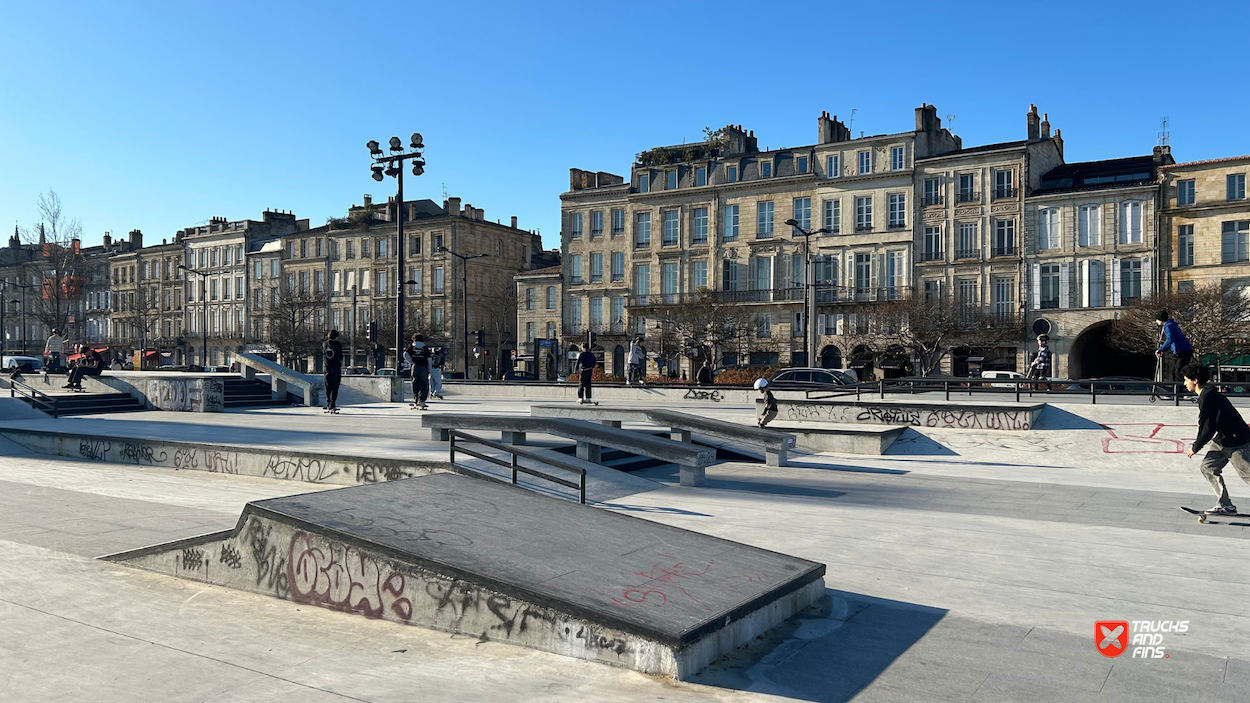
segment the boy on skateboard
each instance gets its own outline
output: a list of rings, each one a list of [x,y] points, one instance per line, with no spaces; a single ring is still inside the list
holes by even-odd
[[[1214,515],[1236,514],[1237,510],[1231,502],[1222,475],[1223,468],[1231,461],[1241,478],[1250,484],[1250,428],[1226,397],[1209,384],[1210,372],[1206,366],[1192,362],[1182,370],[1186,390],[1198,394],[1199,421],[1197,437],[1185,454],[1191,458],[1209,442],[1213,445],[1205,454],[1200,467],[1202,474],[1210,483],[1218,498],[1218,504],[1205,513]]]
[[[777,416],[778,412],[778,405],[775,397],[771,391],[767,389],[768,381],[762,378],[755,380],[754,386],[756,390],[763,394],[764,400],[764,406],[758,418],[757,423],[760,428],[763,428]]]
[[[593,351],[588,347],[579,356],[577,362],[577,369],[579,373],[579,383],[578,392],[579,404],[588,404],[595,403],[592,399],[592,385],[593,373],[597,363],[597,358]]]

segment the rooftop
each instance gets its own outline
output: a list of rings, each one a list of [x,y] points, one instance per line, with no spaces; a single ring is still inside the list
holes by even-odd
[[[1064,164],[1053,169],[1042,176],[1040,186],[1033,194],[1120,187],[1133,184],[1155,182],[1159,165],[1154,156],[1146,155],[1115,159]]]

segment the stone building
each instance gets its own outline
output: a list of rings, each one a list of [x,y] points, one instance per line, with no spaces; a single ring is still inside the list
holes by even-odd
[[[1173,161],[1169,146],[1160,146],[1150,155],[1061,165],[1044,173],[1025,201],[1024,263],[1028,285],[1026,289],[1026,347],[1035,352],[1032,336],[1047,332],[1054,354],[1052,375],[1064,378],[1086,378],[1119,375],[1154,377],[1154,358],[1125,353],[1106,343],[1107,336],[1120,308],[1151,292],[1157,284],[1157,205],[1160,169],[1167,169]]]
[[[562,275],[561,266],[555,265],[517,274],[514,279],[517,286],[517,328],[519,335],[517,353],[518,367],[539,376],[541,371],[551,370],[540,377],[550,376],[555,373],[557,368],[556,357],[559,352],[559,345],[553,353],[548,346],[540,350],[539,340],[559,340],[562,294]],[[551,354],[548,359],[542,360],[541,353]]]
[[[41,255],[40,246],[30,243],[22,244],[16,226],[6,248],[0,250],[0,303],[5,305],[3,328],[0,332],[5,341],[4,349],[8,355],[23,351],[41,352],[47,335],[37,317],[29,312],[33,311],[34,297],[40,294],[40,279],[36,263]],[[27,314],[23,316],[23,306],[27,306]]]
[[[102,250],[108,252],[109,294],[101,301],[100,291],[94,288],[87,292],[88,310],[97,310],[102,302],[109,311],[107,344],[113,354],[130,358],[135,350],[147,350],[145,365],[182,365],[185,361],[186,345],[183,337],[185,280],[179,267],[183,263],[184,249],[182,242],[177,241],[144,247],[142,231],[132,229],[127,240],[115,242],[106,234]]]
[[[734,125],[722,129],[713,141],[650,149],[632,166],[629,181],[608,173],[571,169],[570,190],[562,195],[562,347],[572,352],[585,343],[587,330],[598,334],[608,372],[624,375],[623,350],[633,334],[645,334],[668,368],[689,373],[697,360],[683,358],[684,340],[672,339],[667,321],[683,306],[694,304],[706,293],[741,304],[750,316],[750,342],[716,350],[722,364],[807,364],[802,290],[806,279],[804,239],[784,223],[792,218],[804,229],[828,228],[830,233],[813,238],[814,279],[819,286],[817,329],[820,363],[838,367],[849,354],[850,325],[867,324],[867,319],[840,321],[843,308],[907,295],[912,285],[913,175],[915,160],[960,149],[960,139],[942,127],[933,106],[916,108],[913,131],[854,138],[843,123],[825,113],[818,118],[817,143],[799,147],[761,150],[754,134]]]
[[[1173,290],[1217,282],[1227,286],[1250,286],[1250,201],[1246,197],[1246,178],[1250,170],[1250,155],[1166,165],[1162,171],[1160,233],[1160,267],[1163,284]]]
[[[947,296],[954,301],[991,310],[1001,320],[1021,315],[1027,277],[1023,262],[1027,232],[1024,202],[1028,194],[1039,187],[1042,175],[1063,163],[1063,142],[1058,129],[1052,138],[1049,121],[1031,105],[1026,117],[1026,139],[957,149],[917,159],[915,178],[916,226],[914,245],[916,254],[918,295]],[[944,362],[943,372],[960,376],[969,374],[967,359],[973,356],[984,358],[984,368],[1018,369],[1022,363],[1020,347],[963,350]]]

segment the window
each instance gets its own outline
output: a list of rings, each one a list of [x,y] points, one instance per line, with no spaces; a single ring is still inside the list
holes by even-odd
[[[263,261],[257,259],[254,263],[254,278],[258,280],[263,279],[264,273]]]
[[[1122,202],[1121,209],[1120,244],[1142,243],[1142,221],[1141,202],[1136,201]]]
[[[410,236],[409,243],[410,244],[409,251],[409,256],[418,256],[422,254],[422,236]]]
[[[887,297],[892,300],[897,299],[901,289],[905,282],[905,272],[903,260],[904,255],[903,251],[891,251],[886,253],[885,268],[885,285]]]
[[[211,253],[210,264],[214,267],[218,266],[218,261],[219,247],[211,247]],[[288,257],[289,255],[289,248],[291,243],[288,241]]]
[[[1103,307],[1105,303],[1105,264],[1101,261],[1089,260],[1085,262],[1086,269],[1086,307]]]
[[[526,322],[526,333],[525,341],[533,343],[536,333],[536,322]]]
[[[678,185],[678,173],[676,170],[666,171],[666,189],[671,190],[677,189]]]
[[[433,292],[436,294],[442,294],[444,291],[444,268],[440,266],[433,269],[434,278],[433,285]]]
[[[840,234],[840,200],[823,200],[823,227],[829,230],[831,234]]]
[[[702,260],[692,262],[692,268],[691,275],[692,281],[691,286],[694,291],[708,287],[707,270],[708,261]]]
[[[1177,281],[1177,288],[1178,292],[1185,292],[1192,291],[1194,286],[1194,281],[1190,280],[1184,281]]]
[[[811,198],[797,198],[793,200],[793,218],[798,222],[798,226],[806,230],[811,228]]]
[[[723,222],[723,241],[728,242],[737,241],[739,234],[739,205],[729,205],[725,207]]]
[[[976,281],[972,279],[960,279],[957,284],[958,295],[957,302],[966,307],[976,306],[977,302],[977,292]]]
[[[638,248],[650,247],[650,213],[636,213],[635,234],[635,246]]]
[[[1038,248],[1043,250],[1060,248],[1059,211],[1055,208],[1038,209]]]
[[[858,174],[870,174],[872,169],[871,156],[871,152],[866,150],[858,152]]]
[[[761,291],[772,289],[772,268],[773,260],[770,256],[754,259],[755,276],[754,289]]]
[[[355,258],[355,251],[354,247],[355,243],[354,239],[348,239],[345,244],[346,248],[346,256],[345,258],[350,260]]]
[[[856,232],[867,232],[872,231],[872,196],[860,196],[855,198],[856,216]]]
[[[1227,195],[1227,200],[1240,200],[1245,199],[1245,174],[1230,174],[1226,177]]]
[[[431,310],[431,325],[434,330],[441,331],[444,327],[444,312],[442,307],[433,307]]]
[[[1015,287],[1015,281],[1011,278],[998,277],[994,279],[994,296],[995,314],[1001,320],[1011,319],[1015,313],[1014,295]]]
[[[904,148],[900,146],[895,146],[890,149],[891,170],[897,171],[904,169]]]
[[[575,239],[582,236],[582,213],[570,213],[570,236]],[[349,259],[350,257],[350,248],[349,250]]]
[[[936,226],[924,227],[924,233],[922,257],[922,261],[937,261],[942,259],[942,241],[941,228]]]
[[[1131,300],[1140,298],[1142,293],[1142,259],[1121,259],[1121,295],[1122,305]]]
[[[570,257],[570,278],[572,283],[577,284],[583,283],[582,258],[582,254],[575,254]]]
[[[552,339],[556,338],[557,332],[556,327],[557,327],[555,322],[548,321],[546,324],[546,339]]]
[[[698,167],[695,171],[695,186],[705,186],[707,183],[707,167]]]
[[[693,244],[706,243],[708,239],[708,209],[705,207],[701,208],[696,208],[693,210],[692,225],[692,236],[691,241]]]
[[[1040,265],[1040,297],[1039,304],[1042,309],[1054,309],[1059,308],[1060,282],[1060,266],[1056,264]]]
[[[795,164],[795,169],[797,174],[804,174],[808,173],[808,157],[804,156],[796,157]]]
[[[733,183],[738,181],[738,167],[735,165],[726,165],[726,183]]]
[[[317,270],[315,273],[315,292],[322,295],[325,291],[325,274],[324,270]],[[382,286],[384,282],[380,282],[379,286]]]
[[[1221,263],[1227,263],[1250,260],[1250,242],[1247,237],[1250,233],[1250,221],[1227,221],[1222,223],[1222,250]]]
[[[924,293],[924,301],[931,302],[940,300],[942,295],[942,280],[926,280],[923,285]]]
[[[936,178],[924,179],[923,192],[923,206],[930,206],[942,204],[940,179]]]
[[[558,288],[554,286],[548,286],[546,289],[546,304],[545,306],[547,310],[552,310],[556,309],[557,305]]]
[[[756,336],[762,339],[771,338],[772,334],[772,317],[770,313],[762,313],[757,316],[757,325]]]
[[[968,173],[959,175],[958,203],[975,202],[978,198],[976,191],[976,178],[975,174]]]
[[[1190,179],[1186,180],[1179,180],[1177,183],[1177,206],[1191,205],[1195,203],[1195,180]]]
[[[994,199],[1010,198],[1015,196],[1014,181],[1014,171],[1010,170],[999,170],[995,172],[995,186]]]
[[[235,298],[239,300],[243,299],[244,295],[244,281],[242,276],[240,276],[235,278]]]
[[[418,296],[422,295],[422,285],[423,277],[421,268],[415,268],[410,273],[410,280],[415,282],[411,284],[412,290],[412,295]]]
[[[640,264],[634,266],[633,284],[633,288],[635,295],[640,297],[640,303],[645,305],[645,300],[650,291],[650,264]]]
[[[612,257],[611,281],[616,282],[620,282],[624,280],[624,266],[625,256],[624,252],[613,252]]]
[[[623,234],[625,230],[625,211],[621,209],[612,210],[612,235],[615,236]]]
[[[503,257],[504,253],[504,246],[502,240],[497,240],[496,245],[496,257]]]
[[[1015,231],[1015,222],[1013,218],[1006,220],[999,220],[995,222],[995,236],[993,256],[1012,256],[1016,254]]]
[[[593,329],[601,329],[603,322],[603,297],[592,297],[590,300],[590,323]]]
[[[679,242],[679,211],[675,210],[668,210],[663,212],[662,246],[677,246]]]
[[[760,178],[770,178],[772,175],[772,161],[760,160],[759,163]]]
[[[638,179],[638,193],[645,193],[649,192],[649,183],[650,179],[648,174],[639,174]]]
[[[598,237],[602,235],[603,227],[603,215],[602,211],[591,211],[591,237]]]
[[[603,278],[603,257],[602,253],[592,253],[590,256],[590,273],[592,282],[602,282]]]
[[[307,271],[301,271],[299,274],[299,294],[303,296],[308,294],[309,280],[309,276]],[[227,293],[228,295],[228,288]]]
[[[662,264],[662,287],[663,299],[666,304],[672,304],[677,302],[677,295],[679,291],[679,286],[678,263],[674,262],[666,262]]]
[[[625,310],[625,299],[622,295],[611,298],[611,318],[610,322],[615,332],[624,331],[617,327],[624,324]]]
[[[1100,207],[1096,205],[1086,205],[1080,207],[1078,214],[1078,246],[1099,246],[1101,242],[1101,220]]]
[[[826,161],[826,178],[837,178],[840,174],[840,155],[828,155]]]
[[[437,232],[433,234],[433,251],[439,251],[444,248],[444,236],[441,232]]]
[[[384,259],[387,255],[387,249],[388,239],[384,238],[378,240],[376,249],[377,251],[377,256]]]
[[[1177,241],[1178,239],[1178,265],[1183,266],[1193,266],[1194,259],[1193,225],[1182,225],[1178,227]]]
[[[774,230],[774,203],[771,201],[761,201],[757,203],[757,238],[770,238]]]
[[[888,226],[892,229],[906,228],[906,196],[902,193],[897,193],[888,195]]]
[[[536,309],[536,290],[533,288],[527,288],[525,295],[525,308],[528,312]]]
[[[872,285],[871,264],[871,255],[866,253],[856,253],[854,261],[854,270],[856,294],[860,296],[867,294]]]
[[[214,278],[210,282],[210,300],[218,300],[218,280]]]

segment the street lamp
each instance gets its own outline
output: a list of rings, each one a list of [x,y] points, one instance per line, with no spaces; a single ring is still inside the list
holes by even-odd
[[[827,227],[814,230],[801,228],[795,219],[787,219],[784,224],[792,227],[797,235],[804,237],[805,282],[804,315],[806,324],[805,337],[805,351],[807,359],[807,366],[814,368],[817,342],[816,325],[816,301],[814,276],[811,267],[811,253],[810,236],[831,233]]]
[[[201,298],[203,305],[203,325],[202,330],[203,348],[203,354],[201,366],[207,368],[207,345],[208,323],[208,302],[206,292],[206,279],[209,274],[207,272],[190,268],[182,264],[178,264],[177,268],[200,276],[201,284]]]
[[[465,379],[468,379],[469,358],[470,348],[467,339],[468,334],[467,295],[467,260],[490,256],[486,253],[469,256],[453,252],[445,246],[440,246],[436,251],[452,255],[461,261],[462,275],[462,315],[463,325],[462,329],[465,352],[464,359],[464,365]]]
[[[412,176],[423,175],[425,163],[422,154],[424,147],[423,136],[415,131],[411,136],[409,146],[411,150],[405,154],[401,139],[394,136],[389,139],[389,154],[384,152],[376,140],[370,140],[367,144],[373,164],[371,168],[373,180],[381,182],[385,176],[397,177],[397,202],[396,206],[397,234],[396,246],[397,268],[396,280],[397,284],[396,324],[395,336],[396,368],[398,368],[404,345],[404,282],[405,278],[404,269],[405,250],[404,241],[404,216],[403,173],[405,160],[412,160]]]

